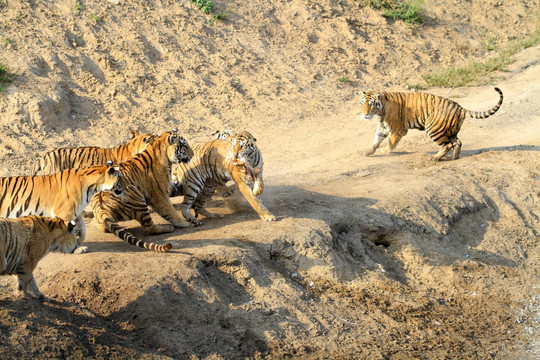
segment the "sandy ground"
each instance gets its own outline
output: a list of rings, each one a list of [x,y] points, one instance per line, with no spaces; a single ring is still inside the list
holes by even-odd
[[[481,45],[490,35],[500,43],[528,34],[535,27],[534,2],[511,1],[512,12],[495,1],[461,2],[450,7],[427,1],[428,23],[419,29],[388,21],[372,9],[360,7],[357,2],[301,1],[281,1],[215,4],[230,15],[225,23],[213,23],[188,2],[162,1],[149,8],[143,1],[124,2],[100,1],[76,12],[70,1],[36,4],[0,1],[3,34],[10,40],[0,58],[16,69],[17,77],[0,97],[2,176],[26,173],[43,152],[59,146],[92,145],[111,146],[127,139],[129,128],[160,132],[176,126],[191,143],[208,140],[212,131],[219,128],[247,129],[255,135],[265,158],[265,191],[261,199],[279,221],[263,223],[238,192],[227,198],[215,196],[208,208],[225,216],[220,219],[202,219],[202,226],[150,238],[157,243],[172,242],[173,251],[161,255],[130,246],[88,224],[87,254],[48,254],[34,271],[40,290],[54,301],[46,304],[13,296],[14,278],[0,277],[0,354],[6,358],[206,358],[211,359],[266,358],[322,358],[419,359],[465,358],[534,359],[540,357],[540,96],[540,47],[520,51],[510,69],[493,82],[506,96],[501,110],[486,120],[467,119],[459,135],[463,143],[462,159],[432,163],[426,159],[438,148],[423,132],[412,131],[400,142],[396,153],[365,158],[361,154],[371,143],[377,123],[359,121],[356,92],[363,87],[400,90],[424,68],[432,69],[484,54]],[[499,98],[491,86],[428,90],[456,100],[466,108],[479,111],[492,107]],[[135,222],[126,223],[135,235],[145,236]],[[349,75],[348,83],[337,79]]]

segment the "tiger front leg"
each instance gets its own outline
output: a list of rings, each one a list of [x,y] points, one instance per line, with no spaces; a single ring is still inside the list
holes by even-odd
[[[387,130],[382,122],[379,122],[378,127],[377,127],[375,136],[374,141],[371,148],[365,151],[364,152],[364,156],[369,156],[373,155],[382,142],[388,135],[388,130]]]
[[[260,218],[266,221],[276,221],[277,219],[273,214],[268,211],[266,207],[262,204],[260,200],[252,194],[251,188],[240,179],[235,176],[237,174],[233,173],[233,178],[237,184],[239,189],[249,203],[255,211],[259,214]]]
[[[86,233],[86,224],[84,219],[81,215],[75,219],[76,224],[75,227],[76,235],[76,240],[77,246],[73,252],[75,254],[80,254],[87,253],[90,249],[86,246],[81,246],[81,245],[85,239]]]
[[[173,232],[175,228],[173,224],[156,224],[152,219],[150,213],[146,207],[143,211],[137,212],[135,219],[140,223],[144,230],[146,234],[152,235],[156,235],[165,233],[169,233]]]
[[[20,273],[18,269],[18,290],[19,294],[25,297],[31,297],[37,299],[44,302],[50,302],[50,298],[41,293],[39,289],[31,271],[27,269],[23,271],[21,268]]]

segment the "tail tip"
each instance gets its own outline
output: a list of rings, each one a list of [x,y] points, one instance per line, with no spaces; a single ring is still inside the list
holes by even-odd
[[[163,249],[165,253],[166,252],[169,251],[172,247],[172,245],[173,244],[169,243],[165,245],[163,245]]]

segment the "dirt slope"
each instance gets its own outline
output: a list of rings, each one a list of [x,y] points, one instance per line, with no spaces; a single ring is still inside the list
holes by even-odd
[[[464,144],[461,159],[433,164],[425,159],[438,149],[422,132],[412,131],[401,141],[396,154],[361,157],[373,139],[376,123],[358,121],[355,92],[361,88],[401,89],[423,71],[485,55],[485,43],[491,38],[498,44],[529,34],[537,27],[538,3],[524,1],[426,2],[427,24],[417,29],[386,19],[355,1],[290,1],[215,2],[218,10],[228,12],[228,21],[213,23],[188,1],[85,2],[83,11],[75,10],[72,2],[0,2],[0,35],[11,40],[0,56],[18,75],[0,97],[0,145],[1,175],[25,174],[44,151],[60,146],[87,145],[111,146],[127,138],[129,128],[159,132],[176,126],[192,143],[209,139],[211,131],[221,128],[246,129],[256,135],[265,160],[265,192],[260,198],[279,219],[271,224],[261,221],[239,193],[229,198],[215,197],[209,208],[226,216],[218,220],[203,219],[203,226],[151,238],[157,242],[173,242],[174,250],[162,255],[137,249],[89,225],[87,255],[48,254],[34,273],[42,291],[55,300],[50,305],[12,296],[13,278],[0,277],[0,353],[7,358],[367,358],[399,359],[468,358],[533,359],[540,357],[540,246],[540,156],[540,47],[523,50],[504,78],[496,82],[506,96],[500,112],[485,120],[468,119],[459,135]],[[497,103],[497,93],[490,86],[429,91],[452,98],[470,110],[485,110]],[[136,223],[125,223],[136,235],[143,236]],[[337,80],[348,75],[348,84]]]

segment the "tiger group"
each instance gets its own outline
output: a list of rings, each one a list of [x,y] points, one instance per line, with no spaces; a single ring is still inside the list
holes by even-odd
[[[175,129],[158,135],[132,131],[130,141],[113,148],[86,147],[62,148],[47,152],[36,164],[31,176],[0,177],[0,275],[17,275],[19,294],[49,301],[39,290],[32,273],[40,259],[51,251],[84,253],[89,249],[82,245],[86,234],[86,225],[82,215],[84,208],[90,204],[94,217],[93,222],[101,231],[114,233],[117,237],[132,245],[159,252],[170,251],[172,244],[161,245],[139,239],[120,225],[120,221],[137,220],[147,235],[169,233],[178,228],[200,225],[199,214],[208,218],[216,218],[221,216],[210,212],[203,206],[218,188],[231,192],[225,183],[232,181],[261,218],[266,221],[275,221],[276,217],[263,205],[258,197],[264,190],[262,155],[252,134],[248,132],[216,131],[212,140],[191,146]],[[454,101],[427,93],[371,92],[360,92],[361,117],[366,120],[377,119],[378,123],[373,146],[363,154],[371,156],[384,139],[389,136],[388,146],[381,150],[391,152],[409,129],[425,130],[429,137],[440,146],[440,151],[430,159],[438,161],[453,149],[453,159],[459,159],[462,142],[456,137],[466,117],[485,118],[495,113],[502,106],[503,92],[495,87],[500,96],[499,102],[490,110],[483,112],[467,111]],[[168,222],[158,225],[151,219],[150,208]],[[183,196],[179,214],[170,200],[173,196]]]
[[[230,131],[221,131],[210,141],[192,147],[175,129],[158,135],[133,131],[131,140],[114,148],[85,147],[56,149],[45,154],[36,164],[32,175],[0,178],[0,218],[0,271],[0,275],[18,275],[19,294],[47,301],[47,297],[40,293],[32,274],[39,260],[51,251],[84,253],[89,249],[82,246],[86,233],[86,225],[82,215],[84,208],[89,204],[94,216],[93,223],[104,232],[110,232],[130,244],[158,252],[166,252],[172,248],[171,244],[160,245],[137,238],[117,223],[122,221],[137,220],[148,235],[171,233],[175,228],[190,227],[201,223],[196,219],[199,214],[211,218],[218,217],[204,208],[205,201],[211,197],[217,188],[232,180],[263,220],[272,221],[276,219],[257,198],[263,191],[263,159],[254,137],[248,132],[234,133]],[[184,195],[180,214],[172,205],[171,196]],[[157,224],[151,219],[150,208],[166,220],[168,224]]]

